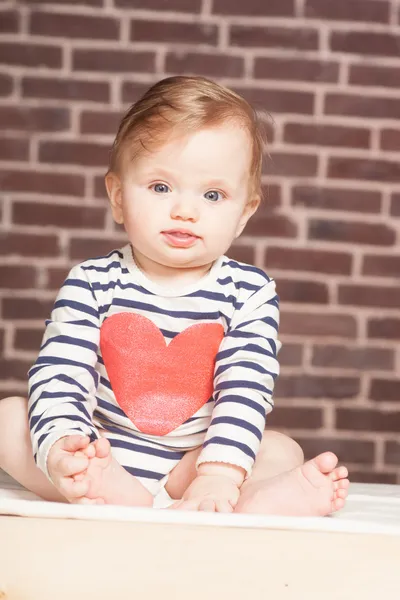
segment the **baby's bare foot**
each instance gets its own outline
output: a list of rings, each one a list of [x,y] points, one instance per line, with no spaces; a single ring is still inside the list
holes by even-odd
[[[82,504],[110,504],[132,506],[152,506],[153,502],[153,498],[150,492],[134,477],[127,472],[115,459],[112,455],[109,441],[104,438],[100,438],[91,444],[95,451],[90,451],[89,465],[85,472],[74,477],[75,481],[87,480],[89,484],[88,492],[78,502]]]
[[[250,480],[243,485],[240,499],[234,512],[282,515],[289,516],[325,516],[344,507],[349,484],[347,467],[336,467],[338,459],[332,452],[325,452],[299,467],[268,480],[254,482]]]

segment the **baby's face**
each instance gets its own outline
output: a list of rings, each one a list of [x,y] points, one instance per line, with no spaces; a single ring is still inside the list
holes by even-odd
[[[120,192],[110,196],[115,220],[124,225],[134,250],[143,257],[169,268],[189,268],[210,264],[227,251],[233,240],[239,235],[256,206],[249,204],[249,169],[251,157],[251,147],[248,135],[244,130],[232,123],[201,130],[185,138],[174,139],[155,151],[147,152],[133,163],[125,166],[120,178]]]

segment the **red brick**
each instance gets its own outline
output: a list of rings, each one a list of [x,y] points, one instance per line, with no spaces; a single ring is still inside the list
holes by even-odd
[[[105,181],[104,176],[96,176],[94,179],[94,195],[96,198],[107,199],[107,194],[105,186]]]
[[[386,32],[382,33],[367,31],[363,32],[357,31],[346,32],[340,31],[332,31],[330,37],[330,47],[332,51],[343,52],[365,55],[386,56],[392,56],[397,58],[399,54],[400,36]]]
[[[71,259],[80,261],[95,257],[102,256],[115,249],[121,248],[127,241],[120,238],[108,238],[104,237],[94,239],[82,238],[71,238],[70,242],[69,255]]]
[[[71,79],[65,78],[61,79],[38,77],[26,77],[22,79],[22,93],[24,97],[33,98],[46,98],[67,100],[90,101],[106,103],[110,101],[110,90],[109,83],[105,82],[81,80],[82,79]]]
[[[352,262],[353,258],[351,254],[343,252],[335,252],[320,250],[311,250],[300,248],[288,248],[273,246],[268,246],[266,251],[265,262],[267,268],[308,272],[308,271],[331,274],[350,275],[352,268]]]
[[[88,110],[86,111],[82,111],[80,118],[80,131],[85,134],[116,135],[119,124],[122,117],[121,113],[109,111],[100,111]]]
[[[316,240],[351,243],[376,245],[383,246],[390,246],[395,244],[396,236],[395,231],[383,223],[361,223],[363,222],[310,219],[309,224],[309,231],[308,235],[309,239]]]
[[[20,21],[20,16],[17,10],[0,10],[0,33],[15,33],[19,31]]]
[[[279,363],[283,366],[301,366],[303,361],[303,346],[298,344],[284,343],[279,353]]]
[[[354,347],[352,348],[336,345],[313,346],[312,363],[313,366],[321,367],[347,369],[370,370],[392,370],[394,367],[394,357],[393,350],[379,348],[361,347]]]
[[[393,441],[387,441],[385,445],[385,464],[400,465],[400,443]]]
[[[381,119],[400,119],[400,104],[397,98],[391,98],[358,94],[326,93],[324,112],[330,115],[364,117],[369,117]]]
[[[130,40],[134,42],[169,43],[202,44],[216,46],[218,39],[218,26],[213,24],[190,23],[163,21],[148,21],[136,19],[131,22],[130,36]]]
[[[355,318],[350,315],[330,313],[316,314],[314,308],[312,313],[308,312],[295,313],[283,310],[281,315],[280,330],[280,334],[307,336],[317,336],[347,338],[355,338],[357,334],[357,324]]]
[[[149,88],[151,84],[147,84],[136,82],[131,81],[127,81],[122,83],[122,90],[121,94],[123,103],[131,105],[132,104],[142,97],[142,96]]]
[[[5,329],[0,327],[0,354],[2,355],[4,354],[5,342]]]
[[[294,16],[295,12],[294,4],[294,0],[268,0],[268,2],[261,2],[258,0],[247,0],[245,3],[241,2],[233,2],[230,0],[214,0],[213,5],[213,13],[225,15],[241,15],[264,16]]]
[[[63,228],[77,228],[100,229],[105,227],[105,208],[89,206],[75,206],[50,203],[49,204],[34,202],[22,202],[15,201],[12,205],[12,221],[17,224],[24,225],[59,226]]]
[[[57,0],[57,4],[64,4],[81,5],[97,7],[103,7],[104,1],[105,0]],[[50,0],[29,0],[30,5],[31,4],[48,4]]]
[[[68,130],[70,126],[70,113],[68,109],[60,108],[46,107],[42,108],[38,107],[10,106],[0,106],[0,127],[4,130],[36,131],[45,132],[61,131]]]
[[[340,463],[357,463],[361,465],[367,465],[374,462],[375,454],[375,443],[372,441],[349,439],[328,438],[325,434],[323,437],[315,437],[307,438],[296,436],[296,439],[300,444],[307,460],[324,451],[333,451],[339,458]]]
[[[400,256],[396,255],[389,256],[379,255],[365,255],[363,261],[362,274],[367,275],[373,275],[387,277],[398,277],[400,273]]]
[[[71,164],[89,166],[107,166],[109,158],[110,145],[98,144],[87,142],[52,142],[48,141],[39,143],[39,159],[41,162],[61,164]]]
[[[84,196],[84,177],[80,175],[75,175],[60,173],[40,172],[36,171],[10,170],[0,169],[0,176],[1,186],[3,191],[20,192],[39,193],[56,195],[79,196]]]
[[[276,428],[305,429],[311,429],[314,431],[322,427],[323,421],[322,410],[319,408],[294,407],[280,406],[278,404],[267,418],[267,427],[272,429]]]
[[[378,318],[374,319],[370,319],[368,322],[368,338],[387,339],[396,339],[400,340],[400,319],[392,318]]]
[[[11,76],[4,74],[0,74],[0,96],[10,96],[13,90],[13,79]]]
[[[34,329],[18,328],[15,330],[14,341],[14,347],[16,350],[29,351],[34,351],[39,352],[44,332],[43,328]]]
[[[30,44],[25,41],[21,43],[15,42],[8,42],[2,41],[0,44],[0,63],[10,66],[42,67],[55,68],[61,68],[62,64],[62,51],[60,47],[52,45],[48,45]]]
[[[362,190],[335,188],[325,188],[306,186],[294,186],[292,189],[292,202],[293,206],[301,206],[329,210],[349,211],[360,213],[380,213],[382,201],[380,192],[371,190]]]
[[[352,285],[339,285],[338,293],[339,297],[339,304],[352,305],[359,307],[364,306],[382,308],[397,308],[400,304],[400,287],[395,287],[359,285],[354,284]]]
[[[352,482],[357,483],[368,483],[391,484],[397,484],[397,477],[395,473],[382,472],[370,471],[356,471],[353,469],[351,469],[350,477]]]
[[[329,302],[328,289],[325,283],[319,282],[306,281],[286,280],[279,277],[278,290],[280,300],[284,302],[301,303],[309,303],[326,304]]]
[[[273,168],[273,174],[283,177],[313,177],[317,175],[318,162],[318,158],[316,155],[306,154],[298,154],[287,152],[271,152]]]
[[[27,373],[29,369],[32,365],[30,361],[26,361],[19,359],[10,359],[2,358],[0,361],[0,377],[2,380],[15,379],[25,380],[27,377]]]
[[[61,14],[37,11],[32,13],[30,17],[29,29],[31,33],[35,35],[56,36],[71,38],[118,40],[120,31],[120,22],[117,18],[79,14],[69,14],[65,12]]]
[[[142,72],[146,73],[153,72],[155,68],[155,52],[145,51],[114,50],[110,49],[105,50],[99,49],[75,49],[73,52],[73,69],[77,71],[93,71],[113,73],[127,73]]]
[[[255,248],[252,246],[235,245],[230,247],[226,254],[232,259],[236,261],[243,262],[249,264],[254,264],[255,260]]]
[[[374,23],[389,23],[389,5],[387,1],[383,0],[349,0],[336,0],[333,2],[330,0],[306,0],[305,9],[305,16],[314,19],[321,19],[351,21],[362,21]]]
[[[381,65],[377,66],[365,64],[356,64],[354,65],[350,65],[349,74],[349,80],[350,84],[385,87],[400,87],[400,70],[396,67],[385,66]]]
[[[400,183],[400,163],[395,160],[378,160],[360,159],[349,157],[330,157],[328,164],[328,177],[343,179],[355,179],[396,183]]]
[[[51,267],[47,269],[47,281],[46,290],[57,290],[61,287],[65,280],[67,276],[70,269],[67,267],[61,267],[59,268],[55,267]]]
[[[307,59],[261,57],[255,59],[254,70],[254,76],[257,78],[302,81],[324,83],[337,83],[339,75],[339,67],[338,62]]]
[[[385,129],[381,131],[381,148],[384,150],[399,152],[400,150],[400,130],[393,130]]]
[[[400,397],[400,379],[384,379],[374,378],[371,382],[369,394],[369,398],[376,401],[385,402],[394,402],[399,403]]]
[[[209,77],[242,77],[244,74],[244,59],[240,57],[214,53],[212,54],[198,52],[194,53],[181,53],[177,51],[167,53],[165,71],[170,74],[188,74],[199,75]]]
[[[283,215],[275,214],[271,214],[266,207],[260,207],[259,212],[248,223],[244,231],[243,235],[266,237],[274,237],[295,238],[297,235],[297,226],[294,220],[292,220]]]
[[[21,161],[25,161],[29,159],[29,140],[25,139],[15,139],[8,137],[0,137],[0,160]]]
[[[32,297],[26,298],[13,297],[9,298],[3,298],[2,303],[3,307],[2,314],[4,319],[16,321],[16,320],[37,319],[42,321],[49,317],[54,303],[54,301],[44,300]]]
[[[284,141],[289,143],[296,144],[317,145],[338,147],[361,148],[369,148],[371,135],[370,130],[365,128],[347,127],[335,125],[287,123],[284,129]]]
[[[400,430],[400,412],[382,412],[378,410],[356,409],[340,408],[336,410],[336,428],[339,430],[383,432],[396,432]]]
[[[286,397],[289,398],[329,398],[336,399],[351,398],[358,395],[360,387],[360,381],[358,377],[337,377],[321,376],[305,374],[291,376],[281,375],[278,379],[274,394],[276,398]]]
[[[232,86],[232,89],[241,95],[256,108],[263,109],[273,113],[313,114],[314,110],[314,93],[299,91],[253,88],[247,88]]]
[[[201,0],[191,0],[188,4],[187,0],[134,0],[134,8],[137,9],[158,10],[163,11],[192,12],[198,13],[201,9]],[[114,5],[119,8],[132,8],[133,5],[132,0],[114,0]]]
[[[400,215],[400,194],[393,194],[391,198],[391,204],[390,213],[392,216],[399,217]]]
[[[249,47],[274,48],[281,48],[299,50],[318,50],[319,46],[319,33],[317,29],[297,27],[296,28],[284,27],[263,26],[231,25],[230,30],[230,46]]]
[[[11,231],[0,234],[0,255],[10,255],[33,257],[54,257],[60,254],[58,236],[51,234],[41,234],[19,233]]]
[[[26,266],[10,265],[2,265],[0,268],[0,288],[5,289],[20,289],[33,288],[36,284],[36,272],[34,268]],[[0,237],[0,243],[3,236]]]

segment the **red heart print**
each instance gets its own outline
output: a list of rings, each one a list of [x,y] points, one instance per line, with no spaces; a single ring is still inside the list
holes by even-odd
[[[213,392],[213,376],[216,356],[224,334],[223,325],[216,323],[199,323],[191,326],[179,334],[167,345],[159,328],[147,317],[133,313],[124,312],[113,315],[106,319],[101,328],[100,337],[100,346],[104,362],[115,397],[119,405],[135,426],[143,433],[160,436],[170,433],[192,416],[208,401]]]

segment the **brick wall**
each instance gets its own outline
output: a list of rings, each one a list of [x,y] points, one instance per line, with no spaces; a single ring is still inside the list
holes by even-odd
[[[232,256],[264,267],[277,279],[282,303],[282,374],[276,393],[277,406],[270,423],[300,439],[308,455],[329,447],[353,467],[353,479],[400,483],[400,283],[400,14],[400,0],[75,0],[0,2],[0,256],[0,381],[0,395],[26,392],[26,372],[38,350],[43,328],[57,290],[71,264],[123,244],[125,238],[114,226],[106,206],[103,179],[107,155],[119,117],[147,86],[167,74],[187,73],[211,76],[241,92],[250,100],[273,113],[275,128],[265,180],[269,185],[266,201],[232,252]]]

